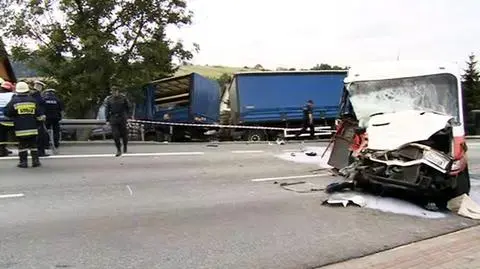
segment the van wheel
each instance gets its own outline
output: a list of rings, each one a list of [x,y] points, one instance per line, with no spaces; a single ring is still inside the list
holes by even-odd
[[[264,141],[265,139],[265,133],[262,131],[258,131],[254,130],[256,131],[250,131],[247,136],[247,140],[253,142]]]

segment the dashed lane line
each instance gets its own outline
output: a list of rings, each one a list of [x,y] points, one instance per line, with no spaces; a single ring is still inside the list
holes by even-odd
[[[231,151],[231,153],[238,154],[253,153],[262,153],[266,151],[260,150],[234,150],[236,151]]]
[[[0,199],[11,198],[17,198],[25,196],[23,193],[20,193],[16,194],[8,194],[0,195]]]

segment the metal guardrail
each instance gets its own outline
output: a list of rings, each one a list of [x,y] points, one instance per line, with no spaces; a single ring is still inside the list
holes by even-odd
[[[66,129],[83,128],[100,127],[105,125],[106,124],[106,120],[88,119],[64,119],[60,121],[60,125]]]

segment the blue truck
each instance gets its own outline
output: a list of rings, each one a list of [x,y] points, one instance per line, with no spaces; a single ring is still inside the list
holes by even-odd
[[[343,91],[343,81],[347,74],[346,70],[334,70],[332,71],[293,71],[271,72],[244,72],[235,74],[230,85],[223,94],[220,107],[221,123],[226,124],[275,127],[285,128],[291,132],[237,129],[229,132],[224,130],[223,136],[230,136],[234,139],[240,139],[254,141],[273,139],[280,136],[293,138],[301,126],[303,116],[302,107],[310,99],[314,101],[314,123],[316,127],[316,135],[329,134],[334,130],[335,120],[338,116],[339,106]],[[302,134],[306,136],[310,134]]]
[[[191,73],[184,75],[176,76],[150,82],[142,87],[143,97],[133,103],[133,117],[138,120],[153,121],[169,121],[179,123],[194,123],[209,124],[218,123],[219,119],[220,88],[219,84],[215,81],[202,76],[196,73]],[[145,140],[168,141],[179,141],[205,139],[204,133],[207,129],[201,128],[159,125],[155,124],[142,124],[137,131],[142,134]],[[103,136],[109,132],[108,127],[103,127],[92,130],[92,136]],[[97,119],[104,119],[104,105],[99,110]]]

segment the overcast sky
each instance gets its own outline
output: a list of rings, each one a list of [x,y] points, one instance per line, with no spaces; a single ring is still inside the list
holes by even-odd
[[[396,60],[398,53],[401,59],[454,61],[463,65],[471,51],[480,56],[480,0],[189,0],[189,7],[195,14],[193,25],[179,29],[173,29],[169,31],[171,39],[183,39],[186,43],[197,42],[201,49],[192,62],[199,64],[238,66],[252,66],[259,63],[268,68],[284,67],[309,68],[318,63],[349,65],[360,62],[383,60]]]

